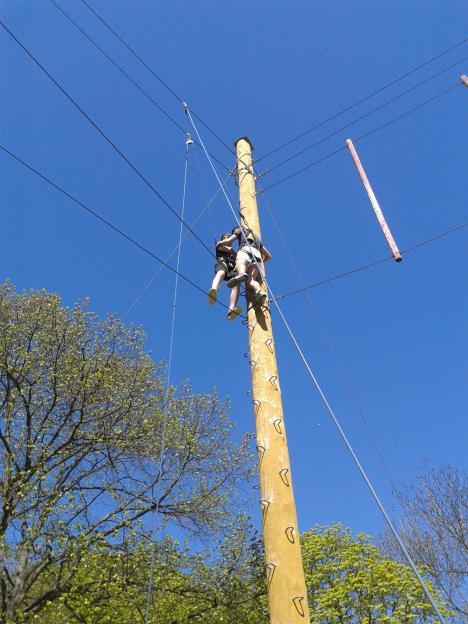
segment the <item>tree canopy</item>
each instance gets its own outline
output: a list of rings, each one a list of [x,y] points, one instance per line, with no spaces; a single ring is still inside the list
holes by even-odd
[[[67,309],[58,296],[44,291],[19,293],[7,282],[0,291],[0,624],[37,624],[143,622],[154,526],[170,528],[177,523],[187,535],[202,537],[204,547],[177,543],[166,530],[155,544],[156,563],[150,585],[152,589],[151,622],[156,624],[264,624],[268,622],[263,551],[260,540],[235,502],[241,484],[249,483],[253,460],[247,441],[234,443],[228,405],[214,393],[194,394],[188,383],[166,388],[164,366],[154,363],[144,348],[144,333],[137,327],[126,328],[115,315],[100,320],[83,301]],[[301,536],[312,624],[431,624],[437,621],[409,567],[383,556],[364,534],[355,536],[339,524],[331,527],[315,527]],[[442,610],[448,612],[429,584]]]
[[[70,583],[85,552],[116,540],[123,531],[140,523],[139,531],[145,531],[144,518],[157,509],[160,518],[179,524],[192,531],[212,531],[221,525],[232,502],[232,487],[246,477],[251,465],[247,444],[235,445],[230,434],[232,428],[227,405],[215,394],[193,394],[188,385],[165,392],[164,367],[155,364],[144,350],[144,333],[137,327],[126,328],[114,315],[101,320],[88,310],[86,302],[63,308],[58,296],[44,291],[19,293],[8,283],[0,287],[0,543],[2,558],[0,577],[0,622],[24,620],[40,611],[47,602],[60,596]],[[165,438],[163,462],[159,471],[159,454],[164,428]]]
[[[376,546],[372,545],[368,536],[361,534],[354,537],[349,529],[344,529],[340,523],[330,527],[318,527],[303,534],[301,539],[305,572],[311,613],[311,622],[319,624],[413,624],[434,623],[439,622],[421,587],[409,567],[384,557]],[[427,577],[426,582],[435,598],[441,602]],[[448,612],[441,603],[442,611]]]

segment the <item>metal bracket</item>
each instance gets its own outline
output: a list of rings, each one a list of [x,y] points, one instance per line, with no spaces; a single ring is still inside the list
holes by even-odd
[[[304,597],[300,596],[293,598],[293,603],[297,611],[300,616],[305,617],[305,613],[304,608],[302,604],[302,602],[304,599]]]
[[[279,418],[275,418],[277,419],[273,420],[273,425],[276,431],[281,435],[282,435],[281,422],[283,421]]]
[[[257,366],[257,362],[255,360],[251,359],[249,359],[250,357],[250,353],[246,352],[248,353],[244,353],[244,357],[248,359],[249,365],[253,368],[255,368]]]
[[[287,475],[288,475],[289,469],[285,468],[283,468],[279,473],[281,479],[286,486],[289,487],[290,485]]]
[[[257,444],[256,448],[258,453],[258,461],[260,467],[266,450],[266,449],[263,445]]]
[[[191,137],[190,133],[187,132],[186,135],[186,145],[192,145],[193,143],[193,139]]]
[[[266,567],[267,573],[266,571],[267,581],[267,588],[269,589],[271,585],[275,571],[276,567],[276,565],[272,563],[267,563],[265,567]]]
[[[266,516],[267,513],[271,502],[265,499],[261,499],[260,502],[262,509],[262,516],[263,522],[265,522]]]
[[[294,528],[293,526],[290,526],[285,529],[285,533],[288,540],[291,544],[294,544],[295,543],[294,534],[293,536]]]

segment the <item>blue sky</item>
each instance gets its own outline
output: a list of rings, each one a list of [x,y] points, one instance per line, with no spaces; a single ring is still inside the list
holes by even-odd
[[[238,136],[249,135],[258,157],[466,37],[466,2],[381,1],[251,2],[131,2],[91,0],[92,5],[230,146]],[[467,297],[463,295],[463,248],[466,244],[466,229],[405,255],[402,264],[388,262],[309,291],[352,385],[393,479],[400,486],[413,480],[427,458],[435,465],[465,466],[466,436],[462,316]],[[163,258],[174,248],[178,235],[178,221],[5,32],[0,28],[1,78],[0,142]],[[2,152],[0,258],[3,279],[9,278],[19,289],[44,288],[59,293],[67,305],[88,296],[97,314],[124,313],[156,270],[156,264]],[[0,13],[6,24],[179,212],[181,205],[185,145],[183,136],[47,1],[3,1]],[[466,90],[462,86],[356,145],[401,250],[466,220],[464,143]],[[313,283],[389,254],[349,154],[343,151],[265,194],[306,282]],[[383,522],[329,419],[276,313],[274,327],[300,528],[340,521],[356,530],[377,533]],[[190,380],[196,392],[216,389],[230,400],[239,435],[255,428],[249,399],[250,373],[245,357],[247,334],[241,323],[227,323],[222,307],[208,307],[204,295],[180,282],[172,381]],[[391,486],[334,363],[304,294],[285,299],[282,307],[330,401],[386,504],[392,509]],[[450,87],[468,68],[466,61],[262,178],[264,187],[341,147],[348,136],[357,137]],[[59,4],[185,128],[189,129],[180,103],[144,69],[80,1],[58,0]],[[174,275],[164,269],[126,319],[144,326],[154,359],[167,358]],[[258,165],[259,173],[468,54],[467,43]],[[263,239],[274,256],[267,273],[275,294],[297,289],[297,280],[262,200],[260,210]],[[212,258],[190,235],[181,248],[181,271],[207,290],[212,278]],[[189,157],[186,215],[190,223],[203,208],[204,198],[193,151]],[[224,199],[213,202],[212,215],[217,233],[234,226]],[[209,148],[230,168],[234,164],[232,155],[200,126]],[[216,191],[216,181],[199,152],[204,183],[210,196]],[[211,246],[211,221],[206,214],[194,229]]]

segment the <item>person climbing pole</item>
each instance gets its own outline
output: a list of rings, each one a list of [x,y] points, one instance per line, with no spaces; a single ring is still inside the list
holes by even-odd
[[[236,252],[231,245],[238,238],[228,233],[223,233],[220,239],[215,246],[216,255],[215,274],[211,288],[208,293],[208,303],[212,305],[216,304],[218,291],[223,281],[230,280],[237,275],[235,267],[236,261]],[[234,320],[238,315],[242,313],[242,308],[237,305],[240,291],[240,283],[233,286],[231,292],[230,297],[229,308],[227,316],[227,320]]]
[[[231,242],[237,239],[239,245],[239,249],[237,253],[235,266],[237,274],[228,280],[227,286],[234,289],[238,287],[240,283],[245,282],[255,308],[259,309],[265,304],[267,297],[267,293],[261,290],[262,277],[257,267],[260,262],[265,262],[271,260],[271,254],[263,244],[260,238],[249,228],[236,227],[232,231],[231,237],[225,240]]]

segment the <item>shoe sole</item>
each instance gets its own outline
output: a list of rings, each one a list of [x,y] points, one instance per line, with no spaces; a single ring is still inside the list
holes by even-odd
[[[237,307],[234,309],[229,311],[228,315],[227,316],[227,320],[231,321],[233,320],[242,313],[242,309],[241,307]]]
[[[217,301],[217,290],[213,288],[209,290],[208,295],[208,304],[210,305],[214,305]]]
[[[243,275],[236,277],[232,278],[228,281],[227,282],[227,287],[232,288],[243,282],[245,282],[247,278],[247,275]]]

